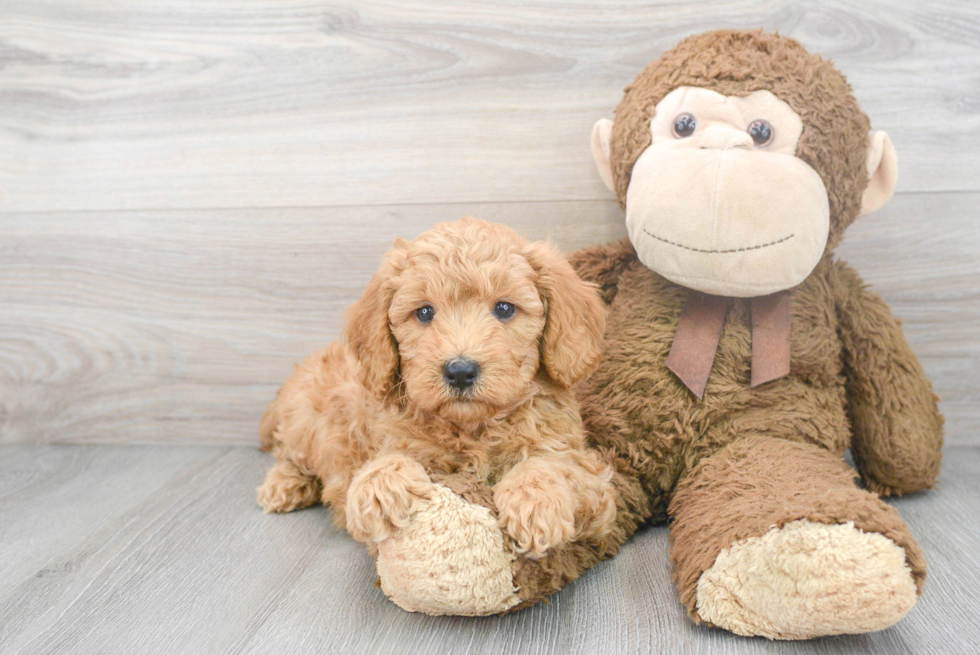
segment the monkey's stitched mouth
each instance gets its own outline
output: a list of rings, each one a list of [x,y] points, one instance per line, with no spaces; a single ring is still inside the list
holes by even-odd
[[[768,243],[732,249],[720,250],[713,250],[696,248],[682,244],[663,238],[651,233],[644,228],[643,232],[652,238],[661,242],[695,252],[710,254],[727,254],[743,252],[761,249],[779,244],[793,238],[796,234],[791,234],[782,238]]]

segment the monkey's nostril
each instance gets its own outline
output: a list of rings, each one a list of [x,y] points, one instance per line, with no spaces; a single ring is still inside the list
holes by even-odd
[[[448,385],[459,390],[464,390],[472,386],[478,378],[480,373],[480,366],[476,361],[464,358],[456,358],[445,362],[443,369],[444,379]]]

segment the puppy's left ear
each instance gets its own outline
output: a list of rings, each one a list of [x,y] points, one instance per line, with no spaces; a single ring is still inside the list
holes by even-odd
[[[561,252],[549,243],[535,242],[525,248],[525,257],[538,274],[537,285],[545,305],[546,321],[541,347],[543,364],[551,378],[568,389],[589,374],[598,363],[601,353],[601,345],[605,327],[606,313],[596,287],[580,279]]]

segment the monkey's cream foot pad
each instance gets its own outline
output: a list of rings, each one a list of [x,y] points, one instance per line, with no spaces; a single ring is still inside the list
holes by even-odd
[[[917,600],[916,586],[906,562],[904,549],[880,534],[863,532],[850,523],[831,526],[799,519],[778,529],[774,527],[765,535],[738,542],[721,553],[711,567],[701,575],[698,583],[697,610],[702,619],[737,634],[765,636],[774,639],[805,639],[820,636],[872,632],[892,626],[909,612]]]
[[[333,526],[327,509],[316,507],[283,515],[265,515],[255,502],[255,490],[273,459],[251,447],[181,446],[0,446],[0,654],[195,653],[523,653],[567,655],[578,653],[773,653],[790,647],[692,624],[671,583],[666,526],[643,529],[613,559],[600,564],[544,603],[504,616],[473,617],[431,616],[398,608],[376,585],[375,562],[364,547]],[[792,643],[792,653],[970,653],[980,641],[976,604],[980,598],[980,447],[948,447],[938,490],[892,501],[907,521],[930,563],[924,594],[898,624],[878,632],[831,637]]]
[[[444,486],[438,484],[431,499],[422,502],[413,522],[378,544],[377,566],[381,587],[391,600],[406,610],[436,615],[484,615],[504,612],[521,601],[513,585],[512,556],[505,553],[502,535],[492,514],[487,508],[468,503]]]

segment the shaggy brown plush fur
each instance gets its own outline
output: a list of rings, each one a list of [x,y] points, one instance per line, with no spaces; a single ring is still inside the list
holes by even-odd
[[[773,527],[780,527],[799,519],[826,524],[838,524],[844,516],[862,531],[882,534],[904,548],[915,584],[921,590],[925,575],[925,562],[921,552],[898,513],[875,495],[854,486],[854,472],[838,457],[824,449],[811,445],[760,436],[751,436],[731,443],[716,454],[705,458],[683,476],[676,488],[669,510],[673,518],[671,559],[674,566],[673,577],[683,603],[690,608],[695,606],[698,580],[703,572],[712,566],[719,554],[733,543],[764,535]]]
[[[664,365],[689,291],[643,266],[628,239],[579,251],[570,258],[580,276],[597,284],[609,310],[603,360],[578,393],[591,445],[615,466],[619,506],[614,548],[642,523],[674,517],[672,556],[681,597],[693,618],[699,621],[694,598],[698,577],[720,551],[737,541],[800,518],[828,524],[854,523],[858,528],[884,535],[905,549],[907,564],[920,591],[926,574],[923,556],[899,516],[870,493],[856,488],[839,457],[851,447],[867,490],[883,495],[907,493],[934,486],[941,458],[942,422],[930,385],[886,304],[831,252],[858,214],[867,180],[866,145],[869,124],[840,72],[790,39],[760,32],[719,31],[690,37],[648,67],[628,89],[617,111],[610,152],[616,190],[624,205],[633,164],[650,142],[649,123],[654,106],[672,89],[682,86],[703,87],[736,97],[766,88],[791,105],[805,123],[796,154],[818,172],[828,190],[831,213],[830,235],[823,261],[791,295],[791,370],[788,377],[751,389],[751,320],[749,299],[732,299],[703,401],[694,397]],[[541,597],[581,573],[599,554],[566,550],[541,560],[521,562],[522,597]]]
[[[579,279],[559,252],[545,243],[528,243],[509,228],[471,219],[436,226],[410,243],[399,239],[361,298],[350,311],[342,341],[307,359],[283,386],[261,422],[262,445],[278,458],[257,494],[266,511],[291,511],[320,501],[333,507],[336,522],[370,547],[408,524],[419,501],[431,497],[435,484],[450,474],[481,484],[480,501],[491,504],[513,551],[536,559],[575,540],[588,540],[590,552],[603,552],[615,519],[615,496],[609,481],[614,472],[586,447],[578,406],[571,389],[597,362],[605,312],[593,287]],[[464,357],[479,363],[479,376],[471,389],[453,389],[442,374],[445,362]],[[501,319],[493,314],[499,300],[517,306],[514,315]],[[423,323],[415,312],[426,305],[434,309],[434,318]]]

